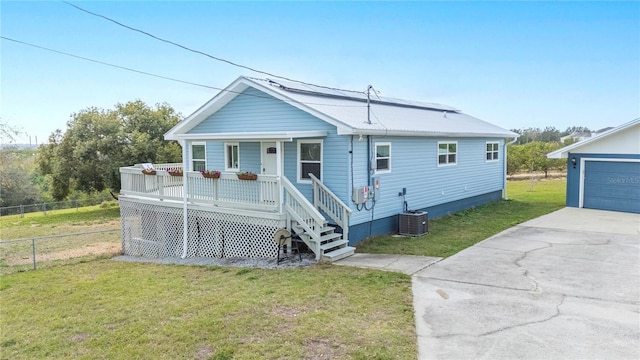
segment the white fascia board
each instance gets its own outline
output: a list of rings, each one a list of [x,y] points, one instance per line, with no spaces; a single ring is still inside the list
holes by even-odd
[[[570,151],[582,147],[591,143],[599,141],[609,136],[619,132],[636,125],[640,124],[640,117],[627,123],[621,125],[617,127],[592,138],[591,138],[577,142],[547,154],[547,158],[567,158]]]
[[[396,130],[374,129],[369,130],[365,129],[354,129],[349,132],[342,132],[338,131],[338,135],[364,135],[387,136],[405,136],[428,137],[437,137],[460,138],[476,138],[480,137],[499,138],[511,138],[516,137],[517,134],[505,133],[485,133],[441,132],[419,131],[411,130],[413,131]]]
[[[317,130],[315,131],[297,131],[275,132],[246,132],[224,133],[211,133],[189,134],[179,134],[175,135],[175,139],[188,140],[197,140],[204,141],[208,140],[223,141],[221,140],[230,141],[263,141],[268,140],[291,141],[295,138],[308,138],[327,137],[327,130]]]

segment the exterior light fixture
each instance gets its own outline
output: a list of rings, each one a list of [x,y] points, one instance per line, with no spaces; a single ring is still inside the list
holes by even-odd
[[[572,165],[575,170],[577,162],[577,161],[575,157],[572,157],[571,162]]]

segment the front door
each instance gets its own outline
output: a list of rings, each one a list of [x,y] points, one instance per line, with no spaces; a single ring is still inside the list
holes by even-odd
[[[277,175],[277,150],[275,142],[261,142],[261,153],[262,175]],[[261,189],[261,199],[262,201],[271,203],[276,201],[278,198],[278,194],[277,189],[267,186],[264,183]]]
[[[276,175],[277,171],[276,145],[275,142],[261,142],[261,151],[262,173],[264,175]]]

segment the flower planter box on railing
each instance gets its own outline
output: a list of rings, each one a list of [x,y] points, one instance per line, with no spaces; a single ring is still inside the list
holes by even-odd
[[[199,172],[201,173],[201,174],[204,178],[219,179],[220,177],[221,172],[219,171],[214,170],[212,171],[207,170],[203,170]]]
[[[257,174],[249,173],[238,173],[237,176],[238,179],[243,180],[250,180],[254,181],[257,180]]]
[[[146,169],[142,170],[142,172],[144,175],[155,175],[157,174],[156,170],[150,169]]]

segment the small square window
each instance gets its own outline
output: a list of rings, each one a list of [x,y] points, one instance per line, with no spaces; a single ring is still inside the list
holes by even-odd
[[[438,142],[438,166],[447,165],[455,165],[457,162],[457,142]]]
[[[499,143],[497,142],[487,142],[486,145],[486,160],[489,161],[494,161],[499,160]]]

